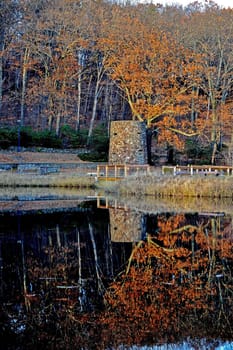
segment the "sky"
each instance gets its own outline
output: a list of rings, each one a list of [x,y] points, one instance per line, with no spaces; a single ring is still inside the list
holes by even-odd
[[[196,0],[153,0],[153,3],[160,3],[164,5],[167,4],[179,4],[185,6],[189,4],[190,3],[194,2]],[[229,8],[227,7],[233,8],[233,0],[215,0],[213,1],[219,5],[219,6]],[[201,2],[201,0],[198,1]],[[205,1],[203,0],[202,0],[203,2]]]

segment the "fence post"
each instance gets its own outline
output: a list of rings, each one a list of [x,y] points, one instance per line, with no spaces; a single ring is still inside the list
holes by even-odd
[[[124,165],[124,176],[127,177],[127,167],[128,166]]]
[[[191,164],[190,170],[190,174],[193,175],[193,166]]]

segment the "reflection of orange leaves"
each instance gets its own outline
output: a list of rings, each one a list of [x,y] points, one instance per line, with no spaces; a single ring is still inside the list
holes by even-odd
[[[197,243],[197,244],[201,244],[203,247],[203,245],[206,246],[207,242],[207,238],[203,231],[198,231],[198,232],[195,237],[195,239]]]
[[[232,248],[232,243],[229,239],[227,245],[221,235],[217,238],[210,231],[207,235],[201,228],[188,225],[179,228],[180,223],[185,220],[182,215],[168,219],[168,225],[165,217],[161,216],[159,222],[159,226],[162,230],[154,241],[152,236],[148,236],[147,242],[140,242],[134,249],[131,255],[130,262],[126,274],[122,275],[122,279],[113,283],[111,292],[107,294],[107,303],[112,306],[127,318],[129,313],[131,319],[140,323],[145,317],[151,319],[150,325],[151,329],[157,329],[162,324],[164,328],[168,327],[173,329],[179,329],[177,322],[177,314],[181,317],[191,312],[194,318],[197,309],[205,314],[211,312],[215,312],[219,293],[228,293],[222,286],[219,292],[219,282],[215,276],[224,269],[218,257],[223,257],[222,249],[225,248],[226,257]],[[172,235],[165,231],[165,227],[174,228]],[[160,244],[158,244],[158,237]]]
[[[231,241],[228,240],[230,239],[222,239],[220,245],[221,253],[220,251],[220,255],[223,259],[223,257],[231,259],[233,255],[233,245]]]
[[[174,253],[174,256],[178,258],[183,257],[187,257],[192,253],[186,248],[184,248],[180,247],[182,248],[177,248]]]
[[[168,233],[178,228],[184,222],[185,218],[186,217],[182,214],[175,214],[177,215],[173,215],[168,218],[165,216],[158,216],[158,226],[160,230],[161,233]]]

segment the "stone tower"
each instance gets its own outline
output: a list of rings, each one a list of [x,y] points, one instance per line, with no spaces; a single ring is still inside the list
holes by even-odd
[[[110,133],[109,161],[109,164],[136,164],[143,165],[148,163],[147,150],[146,126],[144,122],[135,121],[129,120],[131,121],[115,121],[111,122]]]

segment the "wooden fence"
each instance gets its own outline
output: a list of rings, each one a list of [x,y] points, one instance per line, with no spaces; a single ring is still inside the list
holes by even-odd
[[[109,180],[115,180],[119,179],[124,178],[131,175],[148,174],[150,173],[150,166],[148,165],[139,165],[118,164],[114,165],[98,165],[96,174],[94,174],[98,180],[102,179]]]
[[[188,175],[194,175],[196,174],[208,176],[206,175],[217,175],[215,176],[224,175],[233,175],[233,167],[231,166],[225,166],[205,165],[193,165],[181,166],[178,165],[174,166],[162,166],[162,174],[167,174],[169,173],[175,175],[183,175],[181,174]]]

